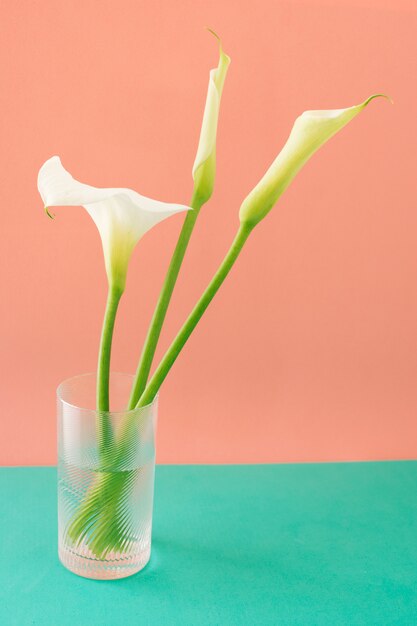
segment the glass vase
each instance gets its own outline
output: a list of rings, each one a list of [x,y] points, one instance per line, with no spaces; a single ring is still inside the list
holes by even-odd
[[[64,566],[79,576],[96,579],[116,579],[132,575],[142,569],[150,559],[155,460],[155,436],[157,417],[157,397],[151,405],[138,409],[126,410],[133,381],[133,375],[113,373],[110,378],[110,396],[111,412],[99,412],[94,409],[96,393],[96,374],[87,374],[74,377],[62,382],[57,391],[58,427],[58,528],[59,558]]]

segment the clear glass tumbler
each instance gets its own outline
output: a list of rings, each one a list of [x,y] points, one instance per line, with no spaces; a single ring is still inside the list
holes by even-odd
[[[151,405],[130,411],[126,410],[133,379],[132,375],[113,373],[110,378],[110,394],[111,412],[98,412],[94,409],[96,392],[96,374],[86,374],[65,380],[57,389],[58,421],[58,515],[59,557],[64,566],[78,575],[95,579],[116,579],[132,575],[142,569],[150,559],[155,460],[155,436],[157,417],[157,397]]]

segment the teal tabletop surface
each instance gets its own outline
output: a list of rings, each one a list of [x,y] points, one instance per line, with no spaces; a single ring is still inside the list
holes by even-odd
[[[149,565],[139,574],[119,581],[92,581],[75,576],[58,563],[56,544],[56,468],[0,468],[1,517],[0,522],[0,626],[131,626],[243,625],[252,626],[331,626],[388,625],[417,626],[417,462],[383,462],[373,463],[303,464],[242,466],[157,466],[152,555]]]

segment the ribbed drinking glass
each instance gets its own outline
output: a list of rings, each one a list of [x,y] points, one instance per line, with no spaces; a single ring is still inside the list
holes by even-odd
[[[64,566],[78,575],[96,579],[115,579],[132,575],[144,567],[150,558],[155,462],[155,434],[157,418],[157,398],[151,405],[138,409],[126,410],[133,379],[131,375],[114,373],[110,378],[110,392],[111,412],[98,412],[94,409],[95,403],[96,378],[94,374],[80,375],[64,381],[57,389],[58,421],[58,491],[59,557]]]

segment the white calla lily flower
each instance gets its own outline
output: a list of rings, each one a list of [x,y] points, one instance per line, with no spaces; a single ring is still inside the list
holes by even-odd
[[[388,97],[383,94],[377,94],[370,97],[359,105],[344,109],[328,110],[306,111],[296,119],[288,140],[264,176],[242,203],[239,214],[241,222],[253,227],[265,217],[302,167],[317,150],[365,108],[372,99],[379,97]]]
[[[214,188],[214,184],[216,165],[216,141],[218,121],[222,92],[228,69],[230,62],[230,57],[223,51],[220,39],[214,31],[208,30],[219,40],[219,62],[217,68],[210,70],[208,90],[202,124],[197,152],[192,172],[195,192],[201,203],[206,202],[210,197]]]
[[[55,155],[44,163],[38,174],[38,188],[47,212],[49,207],[60,206],[83,206],[96,224],[101,237],[109,283],[113,288],[124,289],[129,260],[135,246],[141,237],[157,223],[176,213],[189,210],[188,206],[165,203],[147,198],[130,189],[124,188],[96,188],[75,180],[63,166],[59,157]]]

